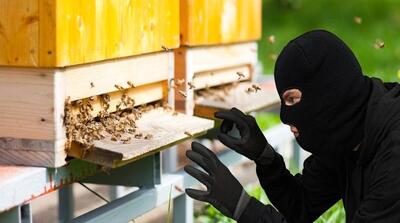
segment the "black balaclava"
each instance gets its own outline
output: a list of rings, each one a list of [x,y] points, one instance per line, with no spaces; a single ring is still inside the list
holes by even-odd
[[[345,151],[351,151],[361,142],[364,134],[364,123],[368,101],[372,86],[370,78],[363,75],[361,68],[356,58],[347,45],[332,33],[321,30],[307,32],[289,42],[278,57],[275,67],[275,80],[277,89],[281,99],[281,112],[280,116],[283,123],[295,126],[299,131],[299,135],[296,139],[301,147],[315,155],[328,161],[343,157]],[[297,88],[303,93],[300,102],[292,106],[285,105],[282,96],[286,89]]]

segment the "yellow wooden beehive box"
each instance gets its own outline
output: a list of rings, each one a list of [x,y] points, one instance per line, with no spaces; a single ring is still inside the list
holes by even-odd
[[[180,0],[180,19],[181,45],[192,46],[204,45],[221,44],[258,40],[261,36],[261,13],[262,9],[261,4],[261,0]]]
[[[52,67],[61,67],[141,54],[163,50],[163,48],[173,48],[179,46],[179,0],[0,0],[0,65],[7,66]]]

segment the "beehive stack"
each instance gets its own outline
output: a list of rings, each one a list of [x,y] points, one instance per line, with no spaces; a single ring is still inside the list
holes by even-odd
[[[132,144],[141,142],[133,140],[129,143],[125,143],[130,136],[123,136],[125,130],[114,129],[131,122],[132,127],[137,120],[119,110],[128,109],[133,115],[134,107],[158,101],[166,101],[168,97],[168,85],[173,75],[173,53],[169,50],[179,47],[179,0],[140,0],[136,1],[114,0],[89,0],[85,1],[71,0],[14,0],[0,0],[0,69],[0,156],[0,164],[17,164],[56,167],[64,164],[67,154],[101,164],[115,166],[117,161],[125,161],[172,143],[187,137],[181,128],[182,133],[175,136],[156,135],[146,144],[153,145],[143,150],[132,152]],[[200,128],[190,130],[194,135],[212,127],[212,123],[203,120],[180,116],[173,117],[171,122],[184,120],[200,124]],[[172,117],[172,111],[158,108],[156,112],[159,117]],[[116,121],[112,130],[98,123]],[[128,144],[120,151],[113,148],[121,144]],[[85,147],[94,147],[90,153],[84,155]],[[151,128],[139,137],[151,136]],[[80,144],[66,151],[65,147],[76,143]],[[102,115],[106,114],[103,120],[92,121]],[[128,126],[126,131],[134,132],[135,128]],[[70,115],[76,110],[80,115]],[[153,119],[153,115],[144,115]],[[160,138],[166,139],[160,143]],[[108,108],[104,109],[106,103]]]
[[[183,112],[211,118],[210,114],[201,103],[208,100],[207,96],[214,92],[214,96],[221,95],[216,98],[211,96],[211,99],[222,105],[222,101],[233,102],[229,97],[240,97],[246,101],[245,94],[258,92],[259,86],[255,83],[241,83],[255,80],[254,68],[257,62],[257,41],[261,36],[261,0],[240,0],[236,1],[226,0],[212,2],[205,0],[194,1],[188,0],[180,0],[180,30],[181,34],[180,47],[174,51],[175,57],[175,81],[182,80],[185,84],[176,86],[175,96],[176,100],[175,105],[178,110]],[[259,103],[259,105],[246,108],[262,108],[266,103],[248,94],[253,103]],[[215,88],[224,94],[217,94],[210,88]],[[230,104],[241,108],[240,104]],[[223,85],[232,85],[225,87],[220,87]],[[244,87],[244,91],[237,93]],[[202,105],[202,109],[196,108]]]

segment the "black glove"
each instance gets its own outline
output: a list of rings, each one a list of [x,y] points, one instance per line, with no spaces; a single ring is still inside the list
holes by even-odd
[[[258,126],[254,117],[245,114],[236,108],[232,108],[231,110],[227,111],[216,112],[215,115],[216,118],[223,119],[220,129],[221,133],[217,136],[220,141],[228,147],[243,155],[259,164],[268,164],[272,162],[275,156],[275,152],[271,145],[268,142],[261,130]],[[229,135],[228,136],[228,132],[232,130],[235,125],[240,133],[241,138],[236,138]]]
[[[192,142],[192,150],[186,151],[186,156],[191,160],[196,163],[208,173],[205,173],[190,165],[186,165],[184,169],[187,173],[201,182],[207,187],[207,191],[191,189],[185,189],[187,195],[197,200],[210,203],[223,214],[228,217],[238,220],[245,209],[250,200],[249,196],[235,177],[231,173],[228,169],[217,157],[214,153],[199,143],[195,142]]]

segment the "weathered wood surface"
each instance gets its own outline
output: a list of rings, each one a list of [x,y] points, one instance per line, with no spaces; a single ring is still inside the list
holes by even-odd
[[[138,131],[144,135],[151,134],[152,138],[146,139],[142,138],[136,139],[133,134],[127,133],[121,137],[131,137],[131,141],[126,145],[121,141],[112,141],[110,135],[102,140],[95,141],[94,146],[84,153],[84,149],[76,144],[68,151],[69,155],[78,158],[82,159],[105,166],[114,167],[136,160],[142,157],[156,152],[166,148],[184,140],[206,132],[214,126],[214,122],[210,120],[181,114],[175,114],[171,111],[162,108],[158,108],[144,113],[142,117],[136,121]]]
[[[219,100],[214,97],[210,97],[198,96],[195,100],[195,105],[194,114],[197,116],[209,118],[214,118],[214,114],[216,111],[227,110],[232,109],[230,108],[235,107],[246,113],[263,109],[274,106],[278,106],[280,102],[280,98],[275,89],[275,84],[271,81],[263,83],[254,83],[262,89],[255,92],[247,92],[247,89],[254,84],[250,82],[242,82],[238,83],[235,87],[228,91],[228,94],[223,93],[223,89],[218,95],[223,95],[223,101]]]
[[[193,93],[194,89],[189,88],[188,82],[196,82],[196,75],[203,76],[208,73],[218,73],[224,70],[226,71],[231,69],[233,76],[237,71],[234,69],[240,69],[240,67],[247,67],[248,71],[242,71],[245,73],[249,72],[249,74],[245,76],[245,79],[253,80],[254,67],[257,62],[257,45],[254,41],[247,43],[243,43],[215,46],[187,47],[181,47],[175,50],[174,49],[175,61],[175,80],[184,80],[183,84],[175,88],[175,108],[179,111],[192,116],[194,108]],[[215,82],[220,82],[220,75],[215,75]],[[224,83],[233,81],[237,76],[233,79],[231,75]],[[199,83],[199,87],[205,87],[204,81],[200,81],[204,84]],[[207,80],[211,80],[212,78],[205,77]],[[185,92],[184,96],[179,92]]]

